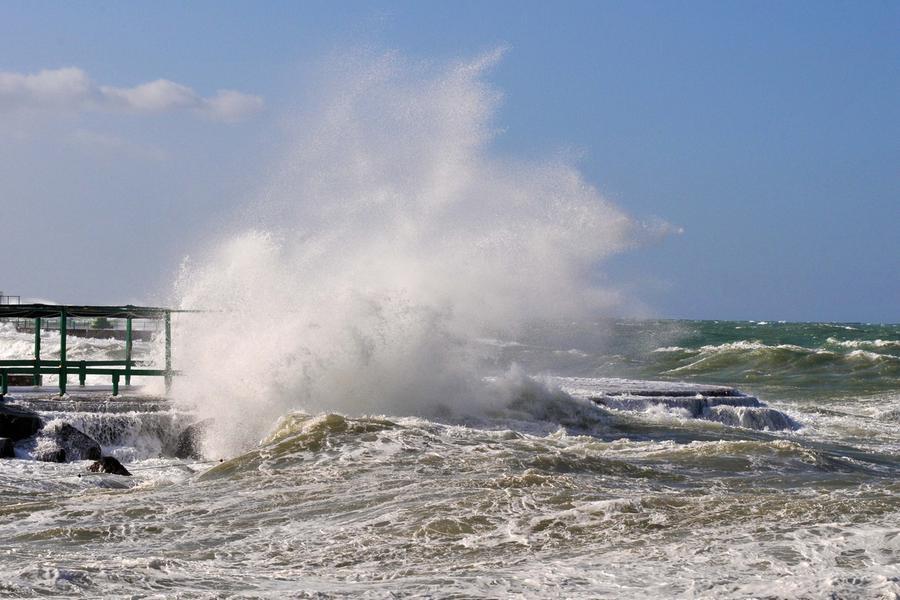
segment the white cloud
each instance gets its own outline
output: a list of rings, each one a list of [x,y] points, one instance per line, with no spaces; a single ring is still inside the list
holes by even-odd
[[[208,114],[213,118],[225,121],[232,122],[242,119],[245,115],[255,113],[263,108],[263,101],[261,97],[249,95],[230,90],[219,90],[215,96],[204,101],[205,102]]]
[[[26,74],[0,71],[0,112],[16,110],[65,110],[75,112],[91,110],[98,111],[123,111],[147,114],[177,111],[189,111],[214,120],[233,122],[243,119],[263,109],[263,101],[261,97],[232,90],[220,90],[212,97],[204,98],[188,86],[164,79],[160,79],[130,87],[101,86],[94,83],[84,71],[74,66],[60,69],[42,70],[33,74]]]
[[[0,109],[12,109],[26,107],[42,108],[65,107],[84,104],[91,99],[93,86],[85,72],[78,68],[70,67],[53,70],[43,70],[33,74],[23,74],[0,71]]]
[[[160,79],[130,88],[119,88],[108,86],[100,86],[100,91],[105,100],[116,106],[138,112],[151,113],[190,108],[195,108],[203,101],[191,88],[165,79]]]

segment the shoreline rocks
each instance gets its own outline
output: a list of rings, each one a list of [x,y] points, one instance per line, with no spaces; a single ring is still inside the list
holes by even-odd
[[[40,417],[34,412],[19,406],[0,402],[0,437],[10,439],[16,442],[31,437],[41,429],[42,425]]]
[[[63,463],[84,460],[101,461],[104,447],[118,447],[121,442],[140,443],[145,435],[152,445],[154,435],[159,440],[159,457],[197,459],[201,457],[201,441],[210,421],[197,421],[192,419],[184,424],[185,415],[166,412],[170,409],[157,398],[146,403],[132,399],[117,400],[96,395],[60,399],[50,398],[0,399],[0,459],[16,459]],[[79,415],[70,421],[67,417],[68,412],[81,413],[97,413],[98,419]],[[146,413],[134,414],[137,408],[148,409]]]
[[[15,454],[14,447],[15,445],[13,440],[9,438],[0,438],[0,458],[15,458]]]
[[[109,456],[101,458],[88,467],[88,471],[98,473],[115,474],[125,476],[133,476],[116,458]]]
[[[95,440],[67,422],[56,421],[48,424],[36,434],[29,444],[33,458],[38,461],[49,462],[70,462],[80,460],[100,460],[102,455],[101,447]]]
[[[203,435],[210,424],[210,420],[203,420],[194,423],[185,428],[178,436],[173,453],[176,458],[198,460],[202,458],[202,453],[200,449]]]

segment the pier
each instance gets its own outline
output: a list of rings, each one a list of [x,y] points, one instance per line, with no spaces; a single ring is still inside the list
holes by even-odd
[[[29,376],[34,386],[42,386],[42,376],[48,374],[59,375],[59,396],[66,395],[68,375],[78,375],[80,387],[84,387],[87,375],[103,375],[111,377],[113,397],[118,395],[120,380],[124,379],[125,385],[130,385],[132,376],[164,377],[167,391],[171,388],[172,378],[179,373],[172,368],[172,338],[171,315],[182,311],[159,307],[117,306],[92,306],[25,304],[0,304],[0,320],[30,320],[34,331],[34,358],[0,360],[0,397],[7,395],[11,376]],[[106,322],[110,319],[125,319],[125,360],[68,360],[66,350],[70,319],[80,319]],[[163,323],[165,342],[164,369],[145,368],[132,359],[132,346],[135,333],[132,326],[135,319],[158,321]],[[60,349],[58,359],[46,359],[41,357],[41,343],[42,321],[52,319],[58,320]]]

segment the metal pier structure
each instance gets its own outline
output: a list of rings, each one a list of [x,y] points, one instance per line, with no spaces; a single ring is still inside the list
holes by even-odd
[[[132,376],[161,377],[165,379],[167,393],[171,386],[173,376],[180,374],[172,368],[172,338],[171,315],[182,311],[159,307],[117,306],[86,306],[31,304],[0,304],[0,319],[31,319],[34,324],[34,355],[32,359],[14,359],[0,360],[0,398],[7,394],[11,375],[30,375],[34,386],[42,385],[42,375],[51,374],[59,376],[59,395],[66,395],[67,375],[78,375],[80,386],[84,386],[87,375],[111,375],[114,396],[118,395],[119,381],[124,378],[125,385],[130,385]],[[78,318],[97,319],[125,319],[125,360],[90,360],[68,361],[66,348],[69,320]],[[144,368],[132,359],[133,330],[131,322],[135,319],[162,321],[164,325],[165,345],[165,361],[163,369]],[[42,320],[59,319],[60,350],[58,359],[50,360],[41,358],[41,342]]]

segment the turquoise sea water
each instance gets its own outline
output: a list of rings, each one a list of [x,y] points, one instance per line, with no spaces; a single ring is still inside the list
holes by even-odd
[[[477,415],[341,414],[298,411],[286,414],[259,446],[237,456],[211,457],[199,463],[147,455],[133,459],[134,479],[85,475],[82,464],[54,465],[22,460],[0,462],[0,594],[11,597],[511,597],[900,598],[900,325],[607,320],[535,326],[514,336],[484,339],[486,369],[500,376],[515,362],[526,373],[556,384],[612,377],[734,385],[790,417],[800,427],[782,430],[736,427],[659,405],[636,411],[607,409],[548,387],[524,385],[513,403]]]

